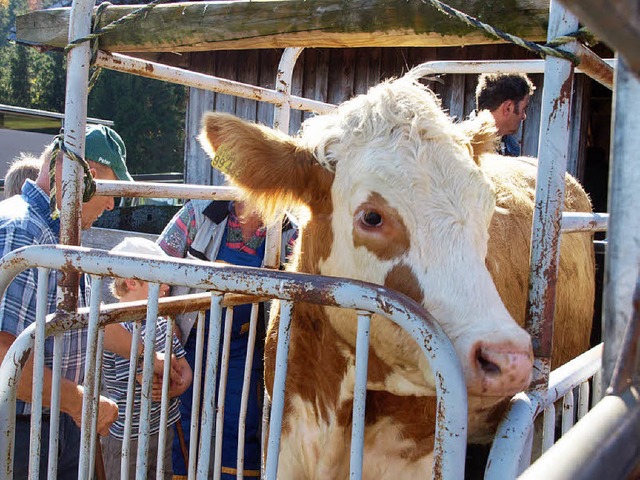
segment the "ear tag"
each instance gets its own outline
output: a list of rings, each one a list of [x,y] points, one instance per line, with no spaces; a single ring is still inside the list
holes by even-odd
[[[232,174],[233,166],[233,157],[230,150],[223,144],[217,148],[214,156],[211,161],[211,166],[217,169],[226,174]]]

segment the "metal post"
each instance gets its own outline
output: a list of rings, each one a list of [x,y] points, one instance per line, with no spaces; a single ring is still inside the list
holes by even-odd
[[[542,103],[539,163],[531,248],[529,294],[525,324],[527,329],[532,335],[535,358],[534,362],[533,385],[536,389],[546,389],[551,363],[551,355],[559,247],[560,223],[564,201],[565,177],[570,136],[569,125],[573,75],[573,65],[567,60],[548,57],[545,61],[545,71]],[[577,30],[578,19],[565,11],[557,1],[551,1],[549,20],[548,39]]]
[[[613,102],[611,161],[609,185],[609,201],[610,215],[607,256],[605,263],[603,299],[603,337],[604,343],[602,387],[604,391],[610,382],[626,326],[632,314],[632,300],[636,280],[639,274],[640,260],[640,168],[640,138],[637,134],[640,130],[640,80],[634,76],[623,59],[619,57],[616,72]]]
[[[87,112],[88,80],[90,61],[90,46],[88,41],[69,50],[67,58],[67,72],[64,132],[64,143],[67,148],[84,157],[85,145],[85,132]],[[63,163],[61,185],[61,201],[59,207],[61,214],[60,242],[67,245],[80,245],[80,231],[82,188],[82,170],[80,166],[65,155]],[[91,23],[94,0],[73,0],[69,23],[69,42],[87,36],[91,31]],[[61,290],[60,307],[66,311],[74,311],[77,305],[78,285],[79,276],[77,272],[63,270],[65,274],[60,276],[59,285]]]

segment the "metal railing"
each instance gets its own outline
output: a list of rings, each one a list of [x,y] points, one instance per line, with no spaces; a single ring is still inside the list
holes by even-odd
[[[217,405],[214,405],[217,366],[223,325],[225,329],[222,351],[228,348],[228,326],[232,320],[232,312],[222,321],[222,312],[226,294],[242,294],[253,296],[253,300],[280,299],[280,326],[265,478],[276,479],[280,429],[284,404],[287,350],[293,302],[313,303],[357,310],[358,316],[352,447],[351,474],[357,477],[362,467],[363,437],[356,432],[363,432],[370,315],[383,315],[401,327],[417,342],[435,374],[438,402],[434,467],[447,478],[461,478],[464,471],[467,413],[466,389],[460,365],[451,343],[435,320],[412,300],[379,286],[356,281],[244,267],[214,266],[195,261],[142,258],[77,247],[49,246],[33,246],[19,249],[5,256],[0,263],[0,294],[15,276],[26,269],[37,265],[41,278],[46,278],[49,269],[71,268],[92,276],[92,298],[89,308],[46,321],[46,282],[40,282],[38,289],[38,316],[36,321],[17,337],[0,368],[0,428],[5,434],[0,437],[0,455],[5,463],[0,478],[12,478],[13,438],[15,415],[16,387],[22,367],[34,348],[36,368],[32,401],[32,429],[40,428],[44,338],[53,334],[59,342],[59,334],[70,329],[87,328],[88,344],[85,368],[85,387],[92,402],[85,398],[82,420],[80,479],[92,476],[96,436],[96,400],[102,337],[98,331],[109,323],[140,320],[145,315],[148,330],[145,337],[142,407],[143,419],[149,410],[155,321],[158,316],[206,308],[206,300],[211,311],[209,339],[204,373],[196,370],[193,382],[198,386],[201,374],[206,378],[202,416],[199,425],[197,415],[192,418],[192,432],[199,432],[199,442],[190,445],[190,478],[209,478],[211,441],[215,437],[213,461],[215,467],[214,478],[219,474],[222,439],[220,433],[221,417],[214,414],[224,410],[224,382],[220,382]],[[106,275],[150,282],[148,304],[100,307],[100,285]],[[192,302],[192,298],[159,299],[159,283],[212,291]],[[137,472],[146,472],[148,428],[141,428]],[[51,425],[57,422],[61,386],[54,382],[51,400]],[[32,461],[29,474],[37,476],[40,435],[32,437]],[[200,321],[197,340],[201,353],[204,339]],[[50,478],[55,478],[55,458],[50,463]],[[56,441],[57,429],[51,428],[51,445]],[[201,397],[194,388],[194,403]],[[137,348],[132,347],[132,360],[137,354]],[[221,372],[226,366],[223,354]],[[159,444],[160,459],[164,445]],[[255,299],[255,292],[260,292],[261,298]],[[233,305],[233,299],[228,299],[226,305]],[[243,403],[248,389],[245,383]],[[54,363],[54,376],[59,365]]]

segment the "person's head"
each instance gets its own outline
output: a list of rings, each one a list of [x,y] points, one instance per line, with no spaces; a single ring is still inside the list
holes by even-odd
[[[25,153],[20,153],[20,155],[14,159],[9,168],[5,177],[4,192],[5,198],[20,194],[24,183],[28,179],[35,181],[38,177],[42,163],[41,159]]]
[[[499,135],[506,135],[515,133],[526,116],[526,111],[531,95],[535,92],[535,87],[525,73],[496,73],[494,74],[483,74],[479,77],[476,92],[476,104],[478,110],[489,110],[493,115]]]
[[[126,167],[126,148],[120,136],[112,128],[102,125],[86,125],[85,157],[89,165],[90,170],[94,178],[102,180],[116,180],[133,181]],[[82,204],[81,228],[86,229],[90,228],[100,215],[106,210],[111,210],[115,207],[113,197],[101,196],[95,196],[88,201]],[[48,146],[41,156],[47,168],[41,170],[37,183],[45,192],[49,192],[49,184],[48,161],[52,146]],[[56,158],[56,179],[57,201],[59,206],[61,201],[62,153],[60,152]]]
[[[121,302],[141,300],[146,300],[148,295],[148,282],[138,280],[131,278],[115,278],[110,286],[111,294]],[[127,237],[109,251],[113,253],[135,255],[143,255],[159,257],[168,257],[160,246],[148,239],[139,237]],[[169,288],[167,284],[162,284],[160,290],[160,296],[166,296],[169,292]]]

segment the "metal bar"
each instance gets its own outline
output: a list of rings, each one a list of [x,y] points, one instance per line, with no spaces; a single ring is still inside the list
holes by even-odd
[[[144,480],[147,478],[151,412],[153,371],[155,352],[155,343],[158,312],[158,301],[160,290],[160,283],[153,283],[148,284],[148,308],[144,331],[144,354],[141,396],[141,401],[136,462],[136,480]],[[125,278],[133,278],[133,275],[124,277]]]
[[[145,182],[135,182],[104,180],[96,180],[96,195],[109,196],[113,196],[159,198],[182,198],[216,200],[234,200],[239,199],[238,191],[235,187],[221,186],[188,185],[176,184],[169,184]]]
[[[274,119],[273,128],[284,132],[289,133],[291,103],[291,88],[293,72],[296,62],[299,56],[303,51],[303,47],[290,47],[285,49],[279,63],[276,81],[276,90],[281,95],[283,100],[274,106]]]
[[[638,359],[638,345],[640,341],[640,276],[637,281],[633,301],[633,315],[628,324],[626,329],[618,359],[612,377],[608,391],[608,393],[618,394],[627,389],[631,384],[636,374],[640,373],[640,366],[636,363]]]
[[[613,124],[610,167],[609,198],[608,204],[611,218],[608,236],[609,241],[605,263],[603,298],[603,337],[605,345],[603,364],[603,390],[610,384],[626,326],[632,316],[634,288],[639,275],[640,263],[640,173],[638,166],[638,152],[640,152],[640,138],[637,134],[640,128],[640,79],[635,77],[624,60],[619,58],[616,73],[613,101]]]
[[[554,404],[552,403],[545,408],[543,416],[543,425],[542,448],[543,453],[547,451],[554,444],[555,440],[555,424],[556,412]]]
[[[557,480],[572,480],[578,478],[582,480],[599,480],[605,478],[627,479],[640,458],[640,396],[637,387],[632,387],[618,396],[607,396],[601,401],[579,422],[521,476],[519,480],[536,480],[540,479]]]
[[[215,391],[218,368],[218,361],[220,346],[222,309],[221,305],[222,299],[222,295],[214,294],[211,298],[210,316],[209,333],[205,374],[206,381],[204,387],[204,400],[201,421],[200,444],[197,466],[197,478],[203,480],[209,478],[209,466],[211,447],[211,441],[213,437],[213,430],[215,422]]]
[[[358,312],[358,323],[356,343],[355,376],[354,394],[350,460],[350,479],[354,480],[358,480],[362,478],[364,443],[364,427],[366,403],[367,374],[368,368],[369,342],[371,315],[367,312]]]
[[[94,402],[93,395],[96,387],[96,360],[97,356],[98,320],[99,308],[101,300],[101,289],[102,281],[101,277],[94,277],[94,284],[91,293],[91,297],[89,321],[87,336],[87,343],[85,359],[84,382],[84,387],[80,444],[80,452],[78,472],[78,478],[92,478],[94,473],[90,471],[89,456],[91,452],[91,443],[96,434],[92,429],[94,416],[97,415],[97,406]]]
[[[250,390],[250,385],[257,330],[259,310],[259,304],[254,303],[251,310],[250,317],[249,333],[247,343],[247,350],[245,362],[241,400],[239,413],[238,432],[237,459],[236,465],[237,473],[237,477],[239,480],[244,477],[244,453],[246,424],[248,401]]]
[[[192,409],[191,413],[188,468],[188,478],[192,479],[195,478],[197,461],[198,433],[200,421],[200,406],[203,358],[204,346],[204,338],[205,316],[204,310],[198,313],[198,318],[196,330],[196,341],[195,364],[193,368],[193,382]],[[208,294],[209,300],[209,304],[211,304],[211,294]]]
[[[596,213],[574,212],[565,212],[562,214],[561,225],[561,229],[562,233],[566,233],[588,231],[606,231],[608,227],[609,215],[608,213]]]
[[[318,101],[296,96],[287,97],[280,92],[260,87],[245,84],[183,69],[115,53],[110,53],[99,51],[96,60],[96,65],[113,70],[119,71],[170,82],[190,87],[222,93],[278,105],[289,102],[291,107],[300,110],[326,113],[333,110],[336,106]]]
[[[88,41],[69,49],[67,56],[66,94],[64,128],[64,143],[66,147],[84,158],[85,146],[85,133],[88,97],[88,77],[90,62],[90,45]],[[80,222],[82,194],[82,167],[64,154],[62,169],[62,179],[58,178],[59,184],[63,186],[60,197],[60,243],[68,245],[80,245]],[[73,0],[69,23],[69,42],[85,37],[90,34],[94,0]],[[78,293],[78,275],[69,271],[59,277],[59,287],[61,291],[59,298],[59,308],[65,311],[73,311],[77,307]]]
[[[579,387],[579,393],[578,416],[578,420],[584,417],[589,410],[589,394],[590,390],[588,381],[584,381],[586,382],[581,383]]]
[[[92,433],[91,442],[91,448],[89,460],[89,471],[93,472],[94,476],[98,476],[95,470],[95,463],[97,448],[97,442],[98,438],[97,431],[98,407],[99,403],[100,390],[103,359],[104,333],[104,329],[99,328],[98,333],[96,356],[96,364],[95,373],[96,385],[93,389],[92,394],[92,401],[94,405],[95,413],[93,416],[91,429]]]
[[[544,60],[531,59],[527,60],[490,60],[462,61],[457,60],[445,61],[430,61],[416,66],[413,70],[421,77],[440,74],[470,74],[493,73],[519,73],[540,74],[544,73]],[[601,59],[581,44],[577,44],[581,47],[574,47],[574,52],[580,59],[582,63],[575,69],[575,73],[584,73],[608,88],[612,89],[613,70],[615,66],[615,59]]]
[[[52,373],[52,387],[50,409],[49,455],[47,470],[48,470],[48,478],[56,478],[57,472],[59,439],[60,399],[61,372],[63,348],[62,349],[63,334],[56,334],[54,338]]]
[[[274,382],[272,392],[272,404],[267,451],[266,480],[275,480],[277,477],[280,443],[280,434],[282,427],[282,423],[284,408],[285,387],[288,363],[288,356],[290,340],[291,326],[291,315],[293,306],[292,302],[281,302],[279,314],[278,342],[276,354]]]
[[[227,308],[225,317],[220,374],[217,397],[217,407],[216,411],[214,469],[213,476],[214,480],[220,480],[222,467],[222,456],[223,430],[226,399],[226,391],[229,362],[231,337],[233,322],[233,308]]]
[[[132,422],[133,406],[136,393],[136,377],[138,365],[138,352],[141,339],[141,321],[136,321],[133,326],[132,339],[130,350],[129,372],[125,410],[125,421],[123,434],[120,471],[122,479],[129,479],[129,459],[131,455]]]
[[[156,460],[156,478],[163,479],[165,475],[164,465],[164,461],[166,437],[166,433],[168,429],[169,395],[169,391],[171,364],[171,360],[173,343],[173,319],[166,318],[167,328],[165,336],[164,351],[164,362],[160,422],[158,436],[158,446]]]
[[[33,355],[33,365],[31,411],[29,469],[29,475],[34,478],[39,477],[39,469],[41,452],[42,434],[42,419],[44,372],[45,367],[44,363],[45,343],[45,323],[47,311],[48,281],[48,269],[38,267],[37,288],[36,325]]]
[[[533,337],[534,363],[532,387],[539,390],[546,390],[550,369],[559,249],[560,223],[564,202],[565,176],[569,143],[569,116],[573,78],[573,65],[567,60],[548,57],[545,61],[545,72],[542,102],[540,144],[535,205],[532,231],[529,286],[525,327]],[[548,39],[551,40],[557,36],[575,31],[578,27],[578,20],[563,10],[556,0],[551,0],[550,5]]]
[[[574,424],[574,398],[573,391],[571,390],[563,397],[562,414],[562,434],[564,435]]]

